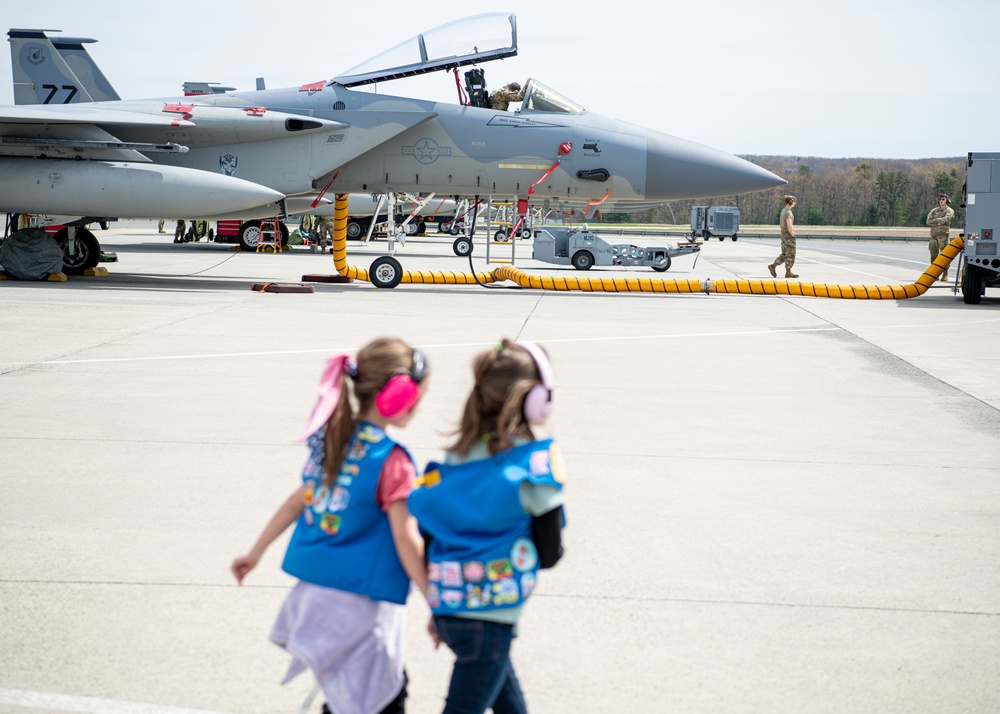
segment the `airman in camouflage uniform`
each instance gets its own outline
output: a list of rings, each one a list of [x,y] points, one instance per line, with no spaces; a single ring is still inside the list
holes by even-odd
[[[515,102],[523,101],[524,97],[524,93],[521,89],[520,84],[516,82],[512,82],[504,87],[490,94],[490,105],[492,109],[499,111],[506,111],[510,103]]]
[[[785,268],[785,278],[799,278],[791,270],[796,258],[796,241],[794,227],[794,216],[792,210],[796,203],[796,196],[786,195],[784,199],[785,205],[780,214],[779,223],[781,238],[781,254],[767,267],[772,277],[777,277],[776,268],[784,262]]]
[[[182,243],[185,236],[186,230],[186,223],[184,219],[178,219],[174,235],[173,243]]]
[[[332,252],[332,240],[334,224],[334,218],[330,216],[322,216],[317,221],[315,227],[318,236],[321,252],[325,252],[327,247],[327,241],[329,240]]]
[[[938,200],[938,206],[930,211],[927,218],[927,224],[930,228],[929,250],[932,264],[938,255],[949,243],[950,224],[954,217],[954,211],[949,205],[950,201],[946,194],[940,194]],[[944,281],[948,280],[947,270],[941,276],[939,280]]]

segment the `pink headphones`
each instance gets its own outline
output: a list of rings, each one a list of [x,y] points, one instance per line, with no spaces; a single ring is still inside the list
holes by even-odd
[[[410,371],[397,374],[391,377],[378,393],[375,398],[375,406],[379,413],[387,419],[394,419],[404,415],[415,406],[420,397],[420,385],[426,374],[426,360],[424,355],[418,348],[412,348],[413,365]]]
[[[526,420],[532,424],[539,424],[545,421],[551,412],[553,403],[554,373],[551,363],[542,349],[532,342],[520,341],[515,344],[526,350],[531,356],[537,367],[542,383],[533,387],[525,397],[523,405],[523,413]]]

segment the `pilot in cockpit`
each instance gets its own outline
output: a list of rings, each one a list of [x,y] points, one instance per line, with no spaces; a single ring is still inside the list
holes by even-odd
[[[521,84],[513,82],[490,94],[490,105],[492,109],[499,111],[507,111],[509,104],[513,102],[521,102],[524,98],[524,92],[521,88]]]

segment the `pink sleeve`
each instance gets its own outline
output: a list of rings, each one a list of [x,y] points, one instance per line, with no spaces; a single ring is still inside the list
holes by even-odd
[[[376,494],[376,499],[381,510],[387,511],[392,503],[398,500],[406,499],[412,490],[416,476],[415,466],[409,457],[402,448],[394,447],[383,464],[380,474]]]

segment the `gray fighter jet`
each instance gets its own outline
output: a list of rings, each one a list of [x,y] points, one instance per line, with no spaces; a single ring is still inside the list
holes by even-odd
[[[466,83],[470,95],[453,104],[372,93],[357,87],[435,71],[452,71],[517,54],[516,23],[513,14],[492,13],[459,20],[422,34],[333,79],[293,88],[249,91],[171,99],[105,101],[98,103],[54,104],[71,91],[54,81],[40,105],[0,108],[0,208],[6,212],[156,218],[164,215],[257,217],[288,212],[294,198],[301,205],[327,193],[405,193],[457,197],[491,196],[539,200],[646,202],[743,193],[781,185],[785,181],[758,166],[718,150],[593,113],[536,80],[528,80],[519,112],[491,109],[485,88]],[[15,63],[50,61],[39,48],[25,42]],[[70,261],[81,267],[98,258],[96,238],[78,240],[92,256]]]

